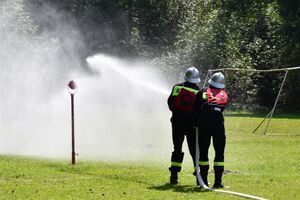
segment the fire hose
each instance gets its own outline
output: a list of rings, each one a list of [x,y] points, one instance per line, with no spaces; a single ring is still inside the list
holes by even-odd
[[[205,184],[199,172],[200,172],[199,167],[199,148],[198,143],[199,129],[200,128],[196,127],[196,147],[195,164],[196,176],[198,181],[200,185],[203,189],[219,193],[224,193],[233,195],[246,198],[248,199],[257,200],[266,200],[265,198],[259,197],[252,195],[236,192],[232,191],[216,189],[211,188],[206,185]]]

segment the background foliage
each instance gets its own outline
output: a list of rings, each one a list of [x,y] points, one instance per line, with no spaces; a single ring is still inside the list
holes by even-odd
[[[72,25],[78,27],[83,38],[85,46],[80,48],[82,58],[94,53],[102,52],[127,57],[139,57],[149,59],[155,64],[162,66],[167,75],[174,81],[174,76],[178,76],[186,67],[192,65],[200,69],[204,76],[207,69],[216,68],[228,68],[271,69],[298,66],[300,65],[300,2],[296,0],[268,0],[264,1],[256,0],[239,1],[229,0],[191,0],[187,1],[177,0],[50,0],[42,0],[28,1],[24,0],[28,5],[36,10],[47,5],[54,7],[62,12],[64,18],[72,18]],[[249,104],[258,104],[270,108],[278,91],[279,85],[283,77],[283,74],[259,75],[264,78],[246,75],[236,77],[241,82],[253,85],[249,90],[245,84],[235,85],[237,91],[250,90],[246,92],[256,94],[255,99],[247,100]],[[300,77],[300,73],[289,73],[281,105],[283,110],[300,110],[300,87],[297,81]],[[40,24],[36,22],[40,30],[49,28],[49,24]],[[238,93],[232,92],[232,98],[238,97]]]

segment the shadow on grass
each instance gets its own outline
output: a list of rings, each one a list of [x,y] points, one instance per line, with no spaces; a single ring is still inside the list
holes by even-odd
[[[71,174],[73,174],[75,179],[80,180],[81,178],[86,179],[97,179],[102,180],[99,183],[104,181],[106,179],[113,180],[117,181],[130,182],[141,184],[142,184],[148,189],[163,191],[171,190],[171,191],[183,193],[210,192],[207,190],[205,190],[201,188],[194,185],[175,185],[167,183],[166,183],[162,185],[153,185],[153,182],[144,180],[144,178],[143,177],[135,176],[131,177],[123,173],[114,173],[107,174],[103,172],[99,173],[100,172],[94,172],[90,171],[89,167],[77,165],[73,166],[69,164],[59,165],[61,164],[54,164],[46,165],[60,172]],[[79,169],[75,168],[79,167]]]
[[[74,175],[73,179],[98,179],[102,181],[105,179],[119,181],[128,182],[132,182],[140,184],[150,185],[152,183],[150,182],[144,181],[142,177],[135,176],[131,176],[133,177],[127,175],[122,172],[117,171],[111,171],[110,173],[106,173],[102,168],[102,171],[97,172],[93,171],[96,168],[87,166],[85,163],[79,163],[75,165],[71,165],[70,163],[62,164],[57,163],[53,163],[51,164],[47,164],[47,167],[53,168],[54,169],[58,172]]]
[[[148,189],[158,190],[160,191],[164,191],[171,190],[175,192],[185,193],[198,192],[209,192],[209,191],[199,187],[188,185],[175,185],[167,183],[163,184],[165,185],[159,185],[148,187]]]

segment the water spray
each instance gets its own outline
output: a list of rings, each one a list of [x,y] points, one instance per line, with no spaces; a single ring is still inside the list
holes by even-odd
[[[71,162],[73,166],[75,163],[75,134],[74,117],[74,95],[77,91],[77,85],[75,81],[71,80],[68,84],[68,90],[71,96],[71,129],[72,145]]]

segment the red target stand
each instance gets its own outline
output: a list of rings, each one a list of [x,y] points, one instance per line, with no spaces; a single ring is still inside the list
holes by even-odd
[[[73,166],[75,163],[75,157],[77,154],[75,152],[75,134],[74,117],[74,95],[77,91],[77,85],[75,81],[73,80],[71,80],[68,84],[68,90],[71,96],[71,128],[72,146],[72,152],[71,157],[72,155],[71,161]]]

